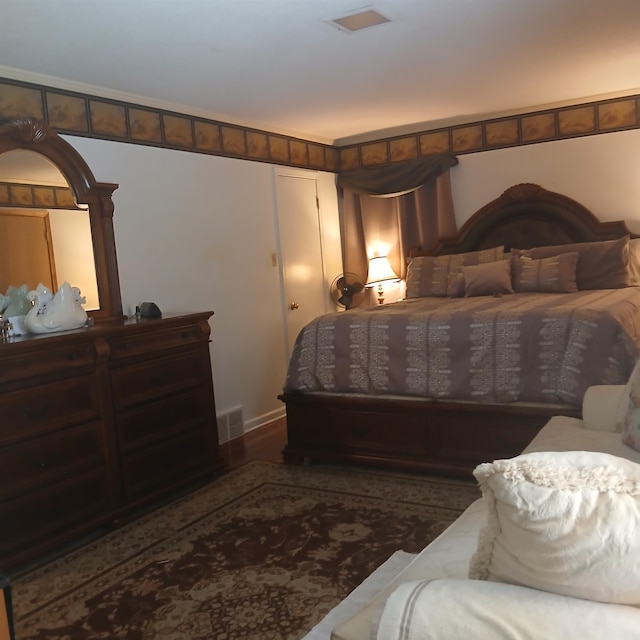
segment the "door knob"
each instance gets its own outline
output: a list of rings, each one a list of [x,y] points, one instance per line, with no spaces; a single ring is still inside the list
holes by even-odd
[[[299,308],[299,307],[298,303],[294,302],[293,302],[289,305],[291,310],[295,310]]]

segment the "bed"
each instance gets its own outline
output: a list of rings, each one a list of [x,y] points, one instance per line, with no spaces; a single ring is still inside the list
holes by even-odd
[[[516,455],[553,415],[580,417],[583,390],[595,384],[621,384],[627,379],[640,352],[640,289],[636,265],[637,241],[624,222],[599,222],[591,212],[573,199],[532,184],[517,184],[475,213],[453,238],[444,239],[427,251],[413,250],[407,278],[407,299],[401,302],[322,316],[303,329],[294,349],[281,399],[287,406],[287,443],[282,453],[286,463],[319,460],[349,462],[467,476],[479,462]],[[446,285],[439,270],[445,265]]]

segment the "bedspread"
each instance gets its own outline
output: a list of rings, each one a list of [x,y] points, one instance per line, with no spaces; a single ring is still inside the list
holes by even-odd
[[[567,294],[543,294],[521,293],[501,297],[443,298],[431,297],[417,298],[366,309],[357,309],[320,316],[302,330],[295,344],[284,387],[285,391],[404,395],[427,398],[506,403],[518,401],[580,405],[586,388],[598,384],[622,384],[628,379],[640,350],[640,287],[587,291]]]

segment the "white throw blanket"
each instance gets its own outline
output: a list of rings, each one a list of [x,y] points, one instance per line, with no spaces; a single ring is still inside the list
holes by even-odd
[[[497,640],[600,640],[607,638],[618,640],[637,640],[640,628],[640,611],[634,607],[599,603],[540,591],[520,586],[485,581],[458,579],[442,579],[433,581],[404,583],[390,596],[381,618],[377,640],[469,640],[473,638]]]

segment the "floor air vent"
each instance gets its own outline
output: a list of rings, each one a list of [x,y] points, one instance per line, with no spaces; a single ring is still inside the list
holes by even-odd
[[[244,423],[242,413],[242,408],[238,407],[224,413],[217,415],[217,420],[219,440],[222,443],[244,435]]]

